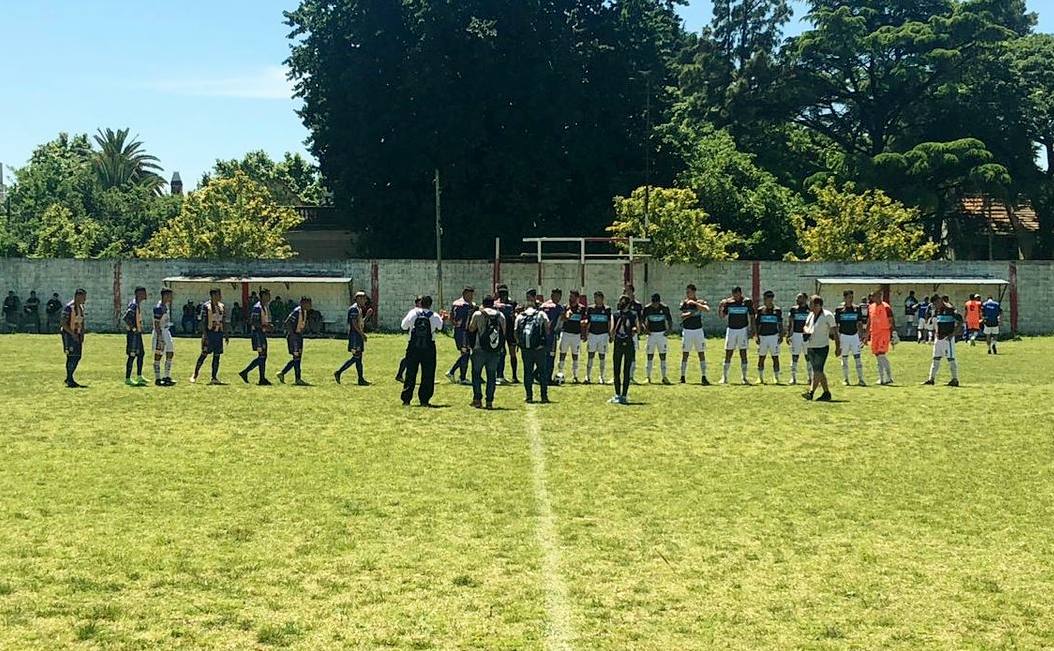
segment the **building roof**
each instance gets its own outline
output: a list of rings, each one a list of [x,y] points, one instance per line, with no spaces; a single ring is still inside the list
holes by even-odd
[[[990,226],[995,233],[1006,234],[1013,234],[1014,230],[1006,204],[985,195],[972,195],[963,198],[961,206],[963,214],[984,219]],[[1021,202],[1013,208],[1014,214],[1020,222],[1025,230],[1033,233],[1038,231],[1039,225],[1035,210],[1029,202]]]

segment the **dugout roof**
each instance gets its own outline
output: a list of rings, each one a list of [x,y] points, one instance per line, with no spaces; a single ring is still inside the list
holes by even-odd
[[[347,284],[352,282],[352,278],[342,277],[314,276],[252,276],[238,277],[232,276],[228,277],[218,276],[175,276],[163,278],[165,285],[176,282],[217,283],[225,283],[238,284],[242,283],[263,284],[319,283],[336,284]]]
[[[917,277],[883,277],[879,276],[871,277],[852,276],[850,277],[819,277],[815,281],[822,285],[901,285],[905,284],[922,285],[1009,285],[1007,280],[988,277],[929,277],[925,276]]]

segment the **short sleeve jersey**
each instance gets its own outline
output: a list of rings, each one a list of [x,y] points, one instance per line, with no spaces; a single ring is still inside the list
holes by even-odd
[[[570,334],[581,335],[581,327],[585,311],[579,303],[572,303],[568,308],[562,326],[562,331]]]
[[[981,317],[981,309],[982,305],[980,301],[972,300],[965,303],[965,320],[969,327],[974,328],[978,327],[980,325]]]
[[[152,313],[154,321],[158,329],[163,330],[171,328],[172,324],[171,319],[171,315],[169,307],[160,300],[155,306]]]
[[[361,315],[359,307],[355,302],[348,308],[346,322],[349,327],[349,333],[354,331],[354,324],[358,322]]]
[[[260,302],[256,302],[253,306],[250,316],[250,325],[253,330],[263,331],[266,326],[270,326],[271,322],[270,311],[269,306],[265,306]]]
[[[956,328],[957,324],[961,324],[963,320],[962,316],[952,307],[944,306],[935,311],[935,315],[937,337],[943,339],[952,335]]]
[[[770,308],[763,305],[758,308],[756,316],[757,328],[757,334],[760,336],[765,336],[778,335],[782,319],[782,312],[780,308],[775,306]]]
[[[904,302],[904,314],[908,316],[915,316],[919,302],[915,297],[909,296]]]
[[[920,320],[924,320],[930,318],[931,304],[927,302],[920,302],[917,307],[917,316]]]
[[[876,332],[889,334],[893,315],[891,306],[887,303],[883,301],[882,302],[872,303],[868,306],[869,314],[869,324],[873,332]]]
[[[742,298],[737,301],[730,300],[726,302],[724,310],[727,317],[727,327],[730,329],[741,329],[749,327],[749,318],[753,309],[753,305],[751,299]]]
[[[843,335],[854,335],[858,334],[861,321],[861,311],[860,306],[856,306],[848,307],[842,304],[834,311],[835,320],[837,324],[839,333]]]
[[[63,309],[63,316],[67,323],[69,330],[75,333],[83,332],[84,328],[85,317],[83,307],[76,305],[75,301],[70,301]]]
[[[982,305],[982,312],[985,323],[986,326],[995,327],[999,325],[999,318],[1002,313],[1001,305],[993,299],[988,299]]]
[[[555,327],[561,314],[563,313],[564,307],[557,303],[551,300],[542,303],[540,310],[548,317],[550,324],[550,336],[555,332]]]
[[[806,320],[811,312],[810,308],[807,306],[801,306],[795,305],[794,307],[790,308],[789,313],[791,317],[791,331],[794,333],[803,333]]]
[[[612,315],[611,308],[607,306],[599,307],[594,305],[587,308],[586,312],[589,325],[589,334],[608,334]]]
[[[212,300],[205,302],[206,317],[205,321],[208,330],[213,331],[222,331],[225,314],[225,308],[224,303],[220,302],[213,306]]]
[[[672,321],[672,316],[669,307],[663,303],[656,304],[650,304],[644,307],[643,312],[643,320],[649,333],[658,333],[665,332]]]
[[[638,322],[638,317],[636,312],[630,306],[628,309],[618,312],[615,316],[615,340],[620,342],[631,341],[633,338],[633,329]]]
[[[470,302],[461,297],[454,301],[452,305],[451,317],[456,331],[465,331],[468,326],[468,320],[475,310],[475,306]]]
[[[679,310],[681,314],[689,313],[690,315],[682,320],[682,328],[688,330],[697,330],[702,328],[702,311],[697,307],[693,306],[689,306],[687,299],[681,303]]]
[[[142,320],[142,312],[139,303],[133,300],[128,305],[124,317],[124,323],[128,332],[142,332],[143,327]]]

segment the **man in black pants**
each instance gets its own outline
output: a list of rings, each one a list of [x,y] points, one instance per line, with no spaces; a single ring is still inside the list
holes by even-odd
[[[435,333],[443,328],[443,317],[431,311],[432,303],[432,296],[423,296],[420,301],[420,306],[409,311],[402,321],[401,328],[410,332],[407,353],[407,363],[404,375],[403,389],[401,393],[402,404],[408,406],[412,399],[419,368],[421,372],[421,380],[418,396],[421,405],[428,407],[434,392],[436,361]]]
[[[537,296],[532,289],[527,294],[523,312],[515,319],[514,338],[522,356],[523,366],[523,379],[527,403],[533,403],[533,385],[536,381],[540,387],[541,403],[549,404],[548,391],[549,370],[547,366],[550,323],[548,316],[537,308]]]
[[[636,311],[633,306],[631,297],[623,294],[618,303],[613,328],[613,369],[615,381],[615,395],[609,402],[615,404],[628,404],[628,389],[631,378],[631,371],[635,358],[635,348],[638,329],[638,319]]]

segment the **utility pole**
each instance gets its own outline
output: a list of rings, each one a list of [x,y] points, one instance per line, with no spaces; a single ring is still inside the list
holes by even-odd
[[[442,251],[441,240],[442,236],[441,215],[441,195],[439,171],[436,167],[434,179],[435,199],[435,220],[437,279],[438,301],[438,306],[441,308],[445,305],[443,284],[442,261]]]
[[[651,70],[644,72],[646,83],[646,103],[645,118],[646,122],[645,137],[645,190],[644,213],[644,231],[643,235],[645,238],[650,237],[649,231],[650,219],[650,196],[651,174],[651,132],[650,107],[650,80]]]

